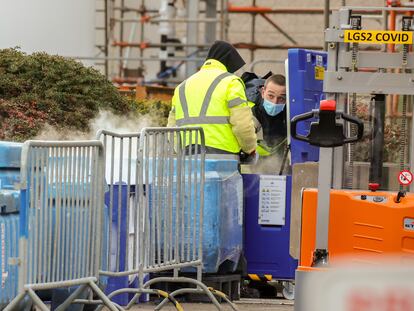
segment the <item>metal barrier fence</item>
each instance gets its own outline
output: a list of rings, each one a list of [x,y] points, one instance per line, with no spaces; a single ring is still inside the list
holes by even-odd
[[[138,288],[125,288],[117,290],[107,296],[111,299],[119,294],[131,292],[136,294],[125,309],[129,309],[143,293],[161,293],[148,288],[153,284],[159,282],[190,283],[196,285],[196,288],[183,288],[167,296],[161,292],[166,298],[157,308],[159,309],[169,300],[178,305],[173,295],[190,292],[195,293],[205,293],[220,311],[220,305],[214,296],[220,294],[207,288],[201,281],[202,275],[202,240],[205,167],[205,149],[204,134],[202,128],[145,128],[139,133],[122,134],[106,131],[98,131],[98,139],[102,140],[106,150],[107,160],[106,177],[110,187],[109,214],[118,218],[109,220],[113,228],[109,234],[113,256],[108,257],[109,263],[109,271],[100,271],[103,276],[129,276],[134,275],[138,277]],[[172,270],[173,277],[158,277],[145,282],[145,276],[149,273],[158,273]],[[179,271],[184,268],[191,269],[196,272],[196,279],[179,277]],[[128,228],[128,232],[121,231],[123,218]],[[122,206],[122,195],[127,195],[126,206]],[[117,246],[112,245],[116,241]]]
[[[122,134],[100,129],[97,134],[97,138],[102,140],[106,154],[106,164],[105,177],[109,187],[106,202],[109,208],[109,221],[111,229],[108,234],[110,250],[106,255],[108,264],[109,271],[116,272],[131,270],[135,270],[137,265],[138,243],[138,231],[136,219],[139,216],[136,214],[137,206],[133,203],[136,199],[137,169],[137,164],[139,141],[140,133],[130,133]],[[126,197],[126,202],[123,202],[123,197]],[[101,267],[101,270],[106,270]]]
[[[6,311],[13,310],[27,296],[43,311],[49,310],[35,292],[41,290],[76,286],[77,290],[56,310],[63,310],[89,287],[111,311],[118,310],[99,288],[96,284],[98,276],[101,257],[101,239],[104,205],[103,201],[104,185],[104,151],[101,141],[58,142],[46,141],[28,141],[23,145],[21,165],[21,193],[19,258],[16,262],[19,266],[19,295],[6,307]]]

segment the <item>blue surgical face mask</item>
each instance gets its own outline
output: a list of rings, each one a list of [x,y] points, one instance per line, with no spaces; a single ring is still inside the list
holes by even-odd
[[[282,112],[285,106],[285,104],[275,104],[265,99],[264,100],[263,105],[266,112],[269,116],[275,116]]]

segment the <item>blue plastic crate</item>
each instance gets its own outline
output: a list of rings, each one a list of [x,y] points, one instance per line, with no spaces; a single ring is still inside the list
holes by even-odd
[[[242,250],[243,226],[243,187],[242,178],[238,171],[238,161],[225,159],[206,159],[205,164],[205,170],[203,228],[203,239],[202,243],[203,259],[203,273],[216,273],[220,270],[222,273],[235,271],[237,267]],[[193,204],[200,201],[200,191],[198,190],[195,198],[189,196],[189,189],[186,189],[184,193],[185,204]],[[159,197],[152,195],[157,191],[151,183],[149,186],[149,194],[150,210],[152,203],[157,201]],[[194,215],[191,215],[190,227],[189,231],[193,232],[193,225]],[[173,204],[173,219],[174,219],[176,203],[174,199]],[[187,272],[193,271],[191,268],[185,268],[181,270]],[[189,247],[193,247],[192,241],[186,241]],[[173,189],[172,193],[176,193],[176,189]],[[194,216],[198,219],[199,213]],[[188,219],[187,213],[184,219]],[[173,225],[173,233],[176,227]],[[197,189],[201,189],[198,185]]]
[[[243,244],[243,183],[242,178],[238,171],[238,162],[234,160],[218,160],[206,159],[206,174],[204,192],[204,222],[203,231],[203,259],[204,267],[203,272],[208,273],[217,273],[220,269],[220,273],[233,272],[236,270],[242,250]]]
[[[0,189],[16,189],[16,185],[20,182],[20,164],[22,144],[19,143],[0,141]]]
[[[0,310],[4,307],[17,295],[18,277],[18,265],[9,265],[9,258],[17,258],[18,254],[19,217],[19,214],[9,214],[7,215],[0,215]]]

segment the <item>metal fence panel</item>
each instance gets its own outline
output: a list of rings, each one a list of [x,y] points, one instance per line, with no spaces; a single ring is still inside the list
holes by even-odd
[[[27,268],[26,284],[56,282],[94,276],[98,276],[99,259],[101,240],[101,235],[103,211],[103,174],[102,151],[99,145],[81,144],[70,146],[60,144],[50,145],[33,141],[28,147],[27,154],[22,154],[26,161],[22,166],[22,176],[23,186],[21,190],[25,199],[22,203],[22,228],[21,235],[27,238]]]
[[[136,275],[138,279],[138,289],[121,288],[107,295],[111,298],[123,293],[132,292],[137,293],[127,307],[131,307],[141,294],[157,292],[161,296],[164,292],[149,289],[150,285],[159,282],[184,282],[194,284],[197,288],[181,288],[177,294],[187,292],[206,293],[219,310],[220,306],[214,297],[215,291],[211,291],[201,282],[203,261],[202,247],[205,169],[205,143],[203,129],[195,126],[186,128],[145,128],[139,133],[121,134],[103,130],[98,132],[97,138],[104,142],[106,153],[106,178],[110,189],[107,201],[110,211],[110,235],[111,254],[108,258],[109,262],[109,270],[101,269],[101,275],[116,276]],[[145,276],[150,272],[173,271],[173,277],[153,278],[145,283]],[[196,273],[196,279],[179,277],[179,269],[192,268]],[[167,297],[170,301],[174,301],[174,293]],[[122,230],[127,223],[127,232]]]
[[[202,264],[202,231],[204,198],[203,198],[205,154],[204,149],[204,138],[199,129],[190,128],[170,129],[148,128],[141,132],[138,161],[139,165],[138,183],[140,187],[138,192],[141,217],[143,224],[140,245],[141,250],[147,250],[147,258],[141,257],[141,264],[144,271],[152,272],[187,266],[198,266]],[[144,256],[144,252],[140,253]]]
[[[137,159],[140,133],[131,133],[123,134],[105,130],[100,130],[97,134],[97,139],[101,140],[104,146],[106,157],[106,166],[105,177],[109,187],[106,197],[105,202],[109,210],[109,219],[110,229],[108,234],[109,245],[110,251],[106,254],[108,263],[108,270],[102,267],[103,273],[108,272],[117,272],[128,271],[137,269],[138,257],[138,236],[137,205],[133,203],[137,200],[136,199]]]
[[[47,309],[37,296],[34,291],[38,289],[47,289],[80,285],[84,286],[89,285],[104,301],[111,310],[117,310],[103,295],[94,283],[99,275],[99,269],[101,256],[101,237],[104,206],[103,202],[104,180],[103,176],[104,168],[104,156],[102,143],[98,141],[82,141],[72,142],[50,141],[28,141],[23,146],[22,152],[21,179],[21,195],[19,253],[20,260],[19,273],[19,289],[21,293],[7,308],[11,308],[27,294],[43,310]]]

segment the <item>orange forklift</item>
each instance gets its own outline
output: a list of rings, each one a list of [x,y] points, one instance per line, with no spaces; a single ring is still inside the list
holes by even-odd
[[[310,273],[319,273],[345,258],[350,263],[377,264],[387,255],[393,255],[401,264],[414,263],[414,194],[408,192],[412,189],[413,174],[408,170],[414,168],[414,127],[412,121],[410,135],[407,114],[414,92],[413,15],[413,9],[403,8],[393,8],[401,17],[401,30],[391,31],[364,29],[363,25],[371,25],[365,14],[380,11],[386,12],[392,8],[377,8],[347,7],[332,13],[330,27],[324,34],[328,49],[328,64],[324,76],[324,89],[326,100],[321,101],[319,109],[294,117],[291,121],[291,137],[320,147],[319,164],[317,168],[317,189],[304,188],[301,192],[301,200],[298,251],[296,255],[299,261],[296,277],[295,311],[307,310],[301,299],[304,289],[301,285]],[[399,164],[384,163],[384,136],[386,99],[388,95],[400,95],[402,112],[399,121]],[[368,98],[368,118],[362,120],[357,117],[356,110],[364,99]],[[356,156],[370,143],[369,161],[365,163],[355,161]],[[309,132],[304,133],[296,132],[299,122],[310,122]],[[364,179],[364,172],[368,176],[366,184],[356,188],[355,183]],[[395,43],[397,52],[389,52],[385,47]]]

